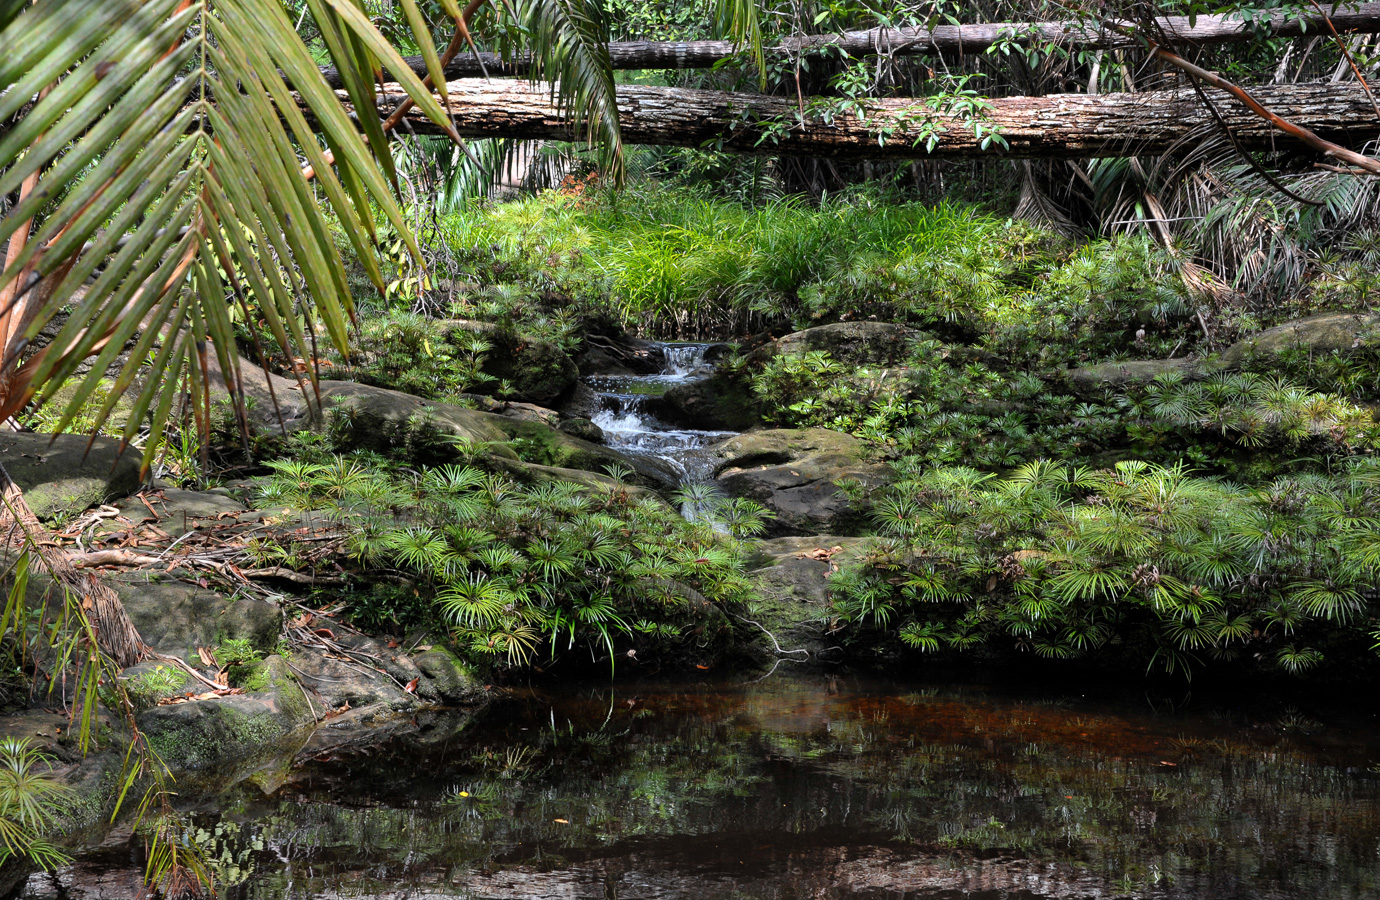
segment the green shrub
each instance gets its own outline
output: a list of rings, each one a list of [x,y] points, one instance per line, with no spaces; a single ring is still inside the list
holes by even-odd
[[[881,539],[864,562],[834,578],[836,612],[847,623],[879,629],[924,652],[989,645],[1066,659],[1114,649],[1115,655],[1175,673],[1214,660],[1256,662],[1295,673],[1313,666],[1328,646],[1359,648],[1377,637],[1371,591],[1380,561],[1380,468],[1372,461],[1354,462],[1343,475],[1282,478],[1256,491],[1189,474],[1182,468],[1128,462],[1097,472],[1045,462],[1029,464],[1003,480],[962,468],[935,470],[895,484],[874,506]]]
[[[618,643],[626,649],[711,647],[722,643],[729,630],[725,610],[744,601],[750,588],[743,574],[744,548],[724,531],[753,532],[761,512],[742,503],[724,505],[721,520],[710,517],[691,522],[657,500],[636,497],[620,486],[601,491],[562,481],[523,485],[471,465],[446,465],[420,473],[355,466],[342,457],[334,466],[281,462],[264,489],[276,502],[286,500],[304,508],[330,510],[343,519],[348,533],[346,553],[355,570],[355,590],[349,597],[362,624],[425,624],[446,629],[460,648],[474,657],[520,667],[531,662],[540,649],[557,656],[581,644],[595,656],[608,655],[611,665]]]

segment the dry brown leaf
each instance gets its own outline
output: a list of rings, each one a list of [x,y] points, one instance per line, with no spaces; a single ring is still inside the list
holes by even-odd
[[[419,678],[414,678],[408,682],[404,689],[406,692],[415,694],[419,682]]]
[[[197,652],[202,664],[211,667],[219,667],[214,657],[212,649],[208,647],[198,647]]]

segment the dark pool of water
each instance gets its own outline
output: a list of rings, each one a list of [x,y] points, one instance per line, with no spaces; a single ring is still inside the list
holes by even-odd
[[[229,898],[694,898],[877,898],[1307,898],[1380,898],[1380,727],[1365,708],[1336,713],[1304,706],[1255,706],[1248,713],[1230,703],[1197,701],[1177,710],[1145,700],[1092,702],[1079,696],[966,687],[902,687],[847,677],[782,677],[755,683],[515,691],[468,728],[450,734],[434,722],[428,748],[399,744],[363,758],[314,762],[271,796],[245,789],[195,818]],[[116,897],[135,869],[128,850],[91,854],[65,877],[74,897]],[[30,896],[56,896],[38,884]]]

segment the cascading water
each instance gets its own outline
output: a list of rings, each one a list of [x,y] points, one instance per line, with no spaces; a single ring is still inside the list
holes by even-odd
[[[705,449],[711,445],[732,436],[734,432],[707,431],[681,428],[663,422],[647,410],[647,400],[664,395],[672,386],[708,377],[713,368],[705,359],[710,343],[676,343],[662,345],[664,360],[662,371],[653,375],[613,375],[591,376],[585,380],[599,395],[599,410],[593,420],[604,432],[606,445],[623,453],[660,460],[670,465],[679,473],[682,486],[709,483],[714,461]]]

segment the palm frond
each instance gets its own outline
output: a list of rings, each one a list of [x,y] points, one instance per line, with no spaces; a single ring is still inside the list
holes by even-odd
[[[0,98],[0,118],[10,118],[37,95],[38,99],[0,139],[0,194],[21,193],[0,222],[0,243],[10,242],[9,263],[0,277],[0,337],[6,365],[0,380],[0,415],[9,415],[52,392],[93,356],[96,362],[65,408],[62,428],[94,392],[98,380],[132,340],[136,344],[98,421],[102,425],[120,394],[136,409],[122,436],[131,441],[153,415],[147,462],[178,393],[173,385],[189,386],[204,422],[212,354],[233,390],[239,376],[231,307],[263,317],[282,354],[313,359],[317,322],[330,344],[347,352],[352,300],[327,215],[333,215],[376,284],[383,282],[371,240],[375,210],[418,252],[394,196],[390,148],[377,120],[354,123],[320,73],[317,62],[275,0],[42,0],[8,19],[0,39],[9,50],[0,61],[0,83],[14,86]],[[446,118],[438,102],[351,0],[310,0],[332,63],[347,75],[352,100],[371,103],[378,68],[386,68],[416,104],[444,127]],[[66,320],[49,346],[15,367],[40,329],[65,313]]]
[[[623,153],[615,84],[607,47],[608,26],[601,4],[595,0],[513,0],[512,11],[533,60],[532,78],[550,82],[556,105],[570,116],[577,128],[583,126],[592,143],[596,143],[602,155],[602,167],[617,184],[623,178]]]

